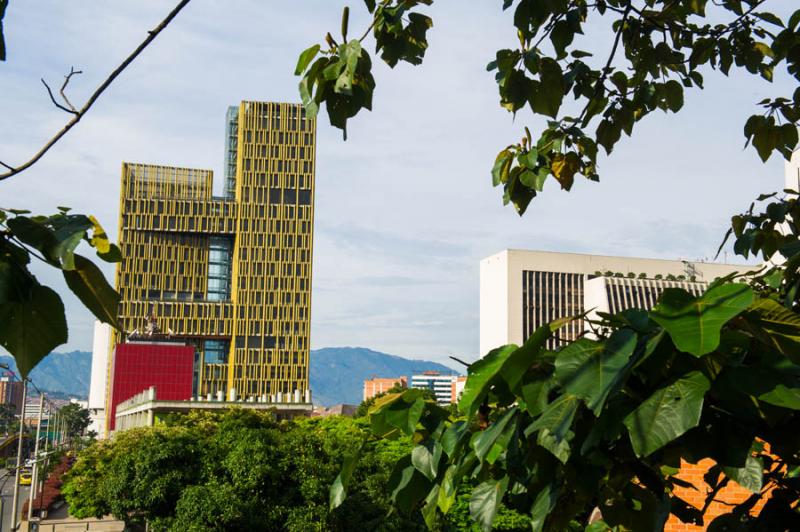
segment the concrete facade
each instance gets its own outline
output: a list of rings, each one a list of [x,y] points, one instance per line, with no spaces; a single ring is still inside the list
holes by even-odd
[[[108,356],[112,331],[110,326],[95,319],[94,328],[90,385],[88,403],[91,421],[88,430],[96,432],[98,440],[106,437],[105,422],[106,418],[105,409],[108,387],[108,377],[109,373],[108,362]]]
[[[484,355],[494,348],[511,343],[521,345],[529,334],[538,327],[556,319],[582,313],[587,306],[585,302],[587,291],[591,292],[590,280],[600,277],[620,279],[661,281],[661,289],[671,284],[692,281],[705,285],[715,279],[737,271],[749,271],[752,267],[713,263],[594,255],[520,250],[505,250],[480,261],[480,356]],[[577,322],[559,333],[565,341],[574,339],[583,331],[583,324]]]

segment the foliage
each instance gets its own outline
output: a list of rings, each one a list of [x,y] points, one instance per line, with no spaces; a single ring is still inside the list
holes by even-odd
[[[37,363],[56,347],[66,342],[68,333],[63,304],[57,293],[49,287],[40,284],[29,268],[31,257],[62,271],[67,286],[98,319],[115,326],[119,296],[107,282],[98,267],[88,259],[74,252],[82,241],[94,247],[99,257],[107,262],[118,262],[121,257],[119,248],[108,240],[106,233],[94,217],[69,213],[69,208],[60,207],[58,213],[50,216],[28,216],[30,211],[0,208],[0,344],[13,355],[22,377],[26,377]]]
[[[598,146],[610,154],[623,133],[630,136],[636,123],[655,110],[676,113],[683,107],[685,89],[703,89],[704,75],[710,68],[728,75],[732,69],[742,70],[771,82],[776,69],[785,68],[789,75],[800,82],[800,9],[785,21],[772,13],[759,10],[766,0],[598,0],[503,0],[502,10],[514,9],[513,24],[519,47],[499,50],[486,69],[495,73],[501,107],[515,115],[527,107],[532,113],[549,119],[536,140],[526,126],[522,140],[499,151],[491,172],[494,185],[504,187],[504,203],[512,202],[521,215],[551,175],[567,191],[573,186],[576,174],[597,181]],[[346,132],[346,121],[363,109],[370,110],[375,85],[370,57],[361,44],[372,29],[376,50],[392,68],[400,60],[419,65],[427,47],[426,32],[432,25],[430,18],[412,11],[420,4],[431,5],[432,1],[364,0],[373,22],[363,38],[346,42],[346,11],[341,45],[327,33],[328,49],[312,63],[322,48],[318,43],[301,54],[295,74],[302,75],[299,92],[310,116],[325,102],[331,123]],[[800,88],[793,93],[757,102],[763,112],[747,119],[743,134],[764,161],[776,150],[788,159],[799,140],[796,127],[800,118]],[[577,45],[588,24],[601,25],[613,35],[610,50],[601,58]]]
[[[703,524],[703,512],[674,495],[675,488],[690,485],[676,476],[682,463],[711,458],[716,464],[705,478],[710,487],[709,502],[727,482],[734,481],[754,494],[709,525],[713,528],[737,523],[737,530],[791,529],[800,517],[796,503],[800,498],[800,441],[794,428],[800,420],[800,299],[800,205],[797,192],[787,191],[787,195],[767,205],[763,213],[747,212],[732,219],[736,250],[742,253],[758,253],[775,262],[748,276],[746,284],[737,274],[716,280],[700,298],[679,289],[667,289],[651,311],[633,309],[591,320],[581,315],[594,333],[569,344],[556,352],[545,349],[546,340],[571,319],[559,320],[537,330],[522,346],[510,345],[495,349],[471,366],[459,407],[467,418],[455,418],[409,390],[382,398],[370,412],[370,424],[376,437],[411,436],[416,445],[410,454],[398,461],[389,484],[394,502],[403,511],[421,514],[433,530],[453,507],[462,485],[476,485],[469,500],[470,515],[485,530],[491,529],[501,502],[527,516],[531,529],[561,531],[575,521],[585,524],[594,508],[599,508],[607,525],[623,530],[660,530],[671,513],[684,522]],[[769,498],[764,510],[756,518],[748,512],[759,500]]]
[[[90,414],[88,410],[75,403],[71,403],[58,410],[57,416],[64,424],[64,428],[67,438],[71,440],[82,435],[91,422]]]
[[[376,401],[385,396],[391,394],[401,392],[407,388],[398,382],[391,387],[391,388],[384,392],[379,393],[361,402],[355,412],[354,417],[358,418],[366,416]],[[431,399],[435,401],[435,397],[431,391],[427,391]]]
[[[165,424],[118,433],[112,440],[97,442],[80,453],[63,489],[72,514],[77,517],[100,516],[110,513],[130,523],[147,521],[153,530],[285,530],[289,531],[358,529],[394,531],[423,529],[421,519],[390,513],[386,488],[393,463],[412,448],[409,440],[371,441],[362,448],[362,459],[352,473],[349,499],[334,512],[328,508],[328,488],[336,476],[344,457],[363,442],[367,434],[365,422],[342,417],[317,418],[278,423],[269,416],[238,408],[222,414],[200,413],[174,417]]]

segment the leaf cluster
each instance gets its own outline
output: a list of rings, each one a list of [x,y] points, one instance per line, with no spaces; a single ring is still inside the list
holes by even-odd
[[[300,54],[294,74],[302,77],[299,88],[301,98],[309,117],[316,117],[321,103],[325,103],[331,125],[341,129],[346,140],[347,134],[347,121],[363,109],[371,110],[375,83],[372,73],[372,62],[369,54],[361,45],[371,31],[375,41],[375,51],[387,65],[393,68],[401,61],[416,65],[421,63],[428,45],[426,35],[432,24],[431,18],[412,10],[420,4],[430,5],[433,0],[364,0],[372,19],[370,26],[361,38],[348,40],[349,8],[345,8],[342,20],[341,44],[328,32],[325,38],[328,47],[325,51],[320,44],[313,45]]]
[[[99,268],[89,259],[74,252],[82,241],[94,248],[99,258],[108,262],[120,262],[121,256],[119,248],[110,242],[105,231],[94,217],[70,213],[68,208],[60,207],[58,213],[50,216],[31,216],[29,211],[12,209],[0,209],[0,344],[14,356],[22,377],[26,377],[36,364],[54,348],[67,341],[67,325],[62,301],[54,290],[41,284],[30,270],[31,257],[61,271],[67,286],[98,319],[116,327],[119,295],[108,283]]]
[[[130,524],[147,521],[152,530],[244,531],[257,530],[305,531],[310,530],[422,530],[422,521],[392,512],[385,488],[393,463],[412,448],[409,440],[374,441],[362,446],[362,459],[352,472],[350,498],[334,512],[328,509],[328,488],[333,481],[345,456],[362,444],[366,435],[365,422],[342,417],[317,418],[278,423],[270,416],[243,409],[233,409],[224,413],[195,413],[185,416],[173,416],[158,426],[121,432],[112,439],[97,442],[79,453],[77,462],[68,475],[63,490],[72,515],[79,517],[114,515]]]

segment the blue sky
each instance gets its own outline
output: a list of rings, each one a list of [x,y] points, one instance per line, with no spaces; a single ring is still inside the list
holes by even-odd
[[[423,10],[434,18],[428,54],[422,67],[399,66],[393,70],[376,60],[374,111],[353,119],[347,143],[322,114],[319,119],[312,327],[312,347],[359,345],[403,356],[448,362],[448,354],[470,361],[478,356],[478,261],[508,247],[695,260],[713,256],[731,214],[745,208],[757,194],[782,188],[783,161],[774,156],[764,165],[752,149],[743,150],[742,126],[761,98],[792,93],[794,86],[781,74],[772,85],[737,73],[726,79],[719,73],[706,74],[706,90],[687,94],[685,109],[678,115],[654,114],[636,127],[634,139],[623,139],[611,157],[600,159],[601,183],[579,181],[568,194],[549,184],[522,219],[501,203],[501,190],[492,188],[489,173],[496,151],[520,138],[523,125],[542,125],[526,111],[513,118],[498,106],[495,82],[485,68],[497,48],[514,46],[516,39],[508,13],[502,15],[499,2],[439,2]],[[116,234],[121,161],[212,168],[221,182],[225,109],[243,99],[299,101],[294,67],[298,53],[330,31],[337,34],[343,2],[327,0],[288,1],[194,0],[104,95],[85,119],[34,168],[1,184],[0,205],[51,213],[60,204],[97,216],[111,234]],[[77,106],[171,9],[173,1],[68,2],[11,0],[5,21],[8,61],[0,67],[0,160],[13,164],[23,160],[69,118],[51,105],[39,77],[59,86],[70,65],[85,72],[72,80],[68,93]],[[41,270],[40,278],[65,296],[71,340],[59,350],[90,349],[92,318],[65,289],[58,273]],[[581,45],[600,56],[608,49],[609,37],[593,25]],[[352,2],[351,33],[367,25],[360,2]],[[779,15],[791,11],[794,0],[773,0],[767,3]]]

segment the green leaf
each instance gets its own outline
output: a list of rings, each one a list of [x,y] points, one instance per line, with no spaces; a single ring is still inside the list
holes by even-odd
[[[609,393],[617,383],[633,352],[637,342],[637,335],[631,329],[622,329],[614,332],[606,342],[598,342],[583,338],[571,343],[560,351],[555,360],[555,377],[564,391],[583,399],[587,406],[597,417],[602,410]]]
[[[789,388],[782,384],[778,384],[773,390],[758,396],[760,400],[773,405],[800,411],[800,388]]]
[[[397,507],[406,512],[410,512],[415,506],[430,489],[430,482],[422,475],[417,470],[410,462],[410,456],[405,456],[396,463],[387,485],[391,498]]]
[[[320,49],[320,44],[315,44],[305,50],[300,54],[294,74],[299,75],[303,73],[311,62],[316,56]]]
[[[563,394],[552,403],[548,407],[537,420],[524,430],[526,437],[538,429],[537,443],[549,451],[564,464],[569,459],[570,449],[568,439],[572,434],[570,430],[579,404],[579,399],[573,395]]]
[[[664,84],[664,90],[668,107],[672,112],[677,113],[683,106],[684,102],[683,87],[677,80],[670,80]]]
[[[487,393],[494,379],[498,374],[509,356],[519,348],[515,344],[510,344],[490,351],[487,355],[470,365],[468,369],[468,376],[459,404],[459,410],[469,418],[475,413],[482,398]]]
[[[441,487],[435,483],[425,499],[425,503],[422,508],[421,512],[424,520],[429,530],[433,530],[435,528],[437,517],[436,508],[437,510]]]
[[[788,309],[771,299],[760,298],[743,314],[745,327],[763,343],[779,352],[791,360],[796,364],[800,364],[800,315]]]
[[[16,300],[0,301],[0,344],[13,355],[22,378],[26,378],[35,366],[56,347],[66,342],[68,335],[63,303],[56,292],[36,282],[24,290]],[[0,269],[1,276],[6,269]]]
[[[512,436],[516,430],[516,423],[517,407],[511,407],[501,418],[496,421],[488,428],[480,433],[472,440],[471,444],[479,461],[483,461],[484,459],[492,465],[500,455],[506,448]]]
[[[361,451],[361,446],[359,446],[354,453],[346,456],[343,463],[342,468],[329,490],[329,508],[333,510],[342,504],[346,497],[346,492],[354,471],[359,459]]]
[[[455,475],[459,467],[455,465],[450,465],[446,470],[440,485],[440,489],[438,495],[438,499],[437,503],[440,510],[444,513],[447,514],[454,503],[456,498],[457,488],[455,481]]]
[[[423,397],[423,391],[418,389],[409,389],[400,393],[387,395],[376,402],[370,411],[370,421],[373,432],[380,437],[390,437],[397,436],[398,430],[410,436],[414,433],[425,408],[425,401]]]
[[[762,489],[763,483],[763,465],[760,459],[753,456],[748,456],[744,467],[739,468],[722,466],[724,474],[744,488],[754,493],[758,493]]]
[[[508,476],[504,476],[501,480],[490,479],[480,484],[473,489],[469,504],[470,515],[480,526],[483,531],[487,532],[491,530],[498,507],[507,489],[509,480]]]
[[[531,530],[534,532],[542,532],[547,518],[554,508],[556,504],[558,495],[558,489],[555,482],[549,482],[536,496],[531,511]]]
[[[64,278],[69,287],[78,297],[85,306],[101,321],[109,324],[118,329],[117,315],[120,298],[119,294],[110,286],[97,266],[83,256],[74,254],[74,269],[63,271]]]
[[[442,452],[442,447],[438,441],[434,440],[429,440],[422,444],[418,445],[413,448],[411,455],[411,462],[414,467],[427,478],[431,481],[435,479],[438,473],[438,466]]]
[[[682,289],[669,288],[664,291],[658,304],[650,313],[651,318],[666,329],[677,348],[699,357],[715,350],[719,344],[721,326],[745,310],[753,302],[753,292],[748,285],[736,283],[728,283],[711,288],[701,296],[696,298]]]
[[[702,409],[705,392],[710,388],[710,382],[700,371],[693,371],[671,384],[656,391],[635,410],[623,419],[628,431],[633,448],[637,456],[648,456],[698,424]]]
[[[22,242],[42,252],[47,260],[55,265],[57,260],[57,255],[52,255],[52,251],[57,247],[58,243],[53,231],[42,223],[33,220],[25,216],[17,216],[7,220],[6,224],[9,230]]]

